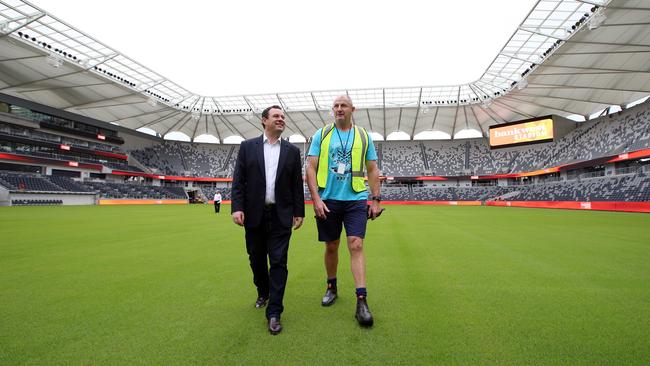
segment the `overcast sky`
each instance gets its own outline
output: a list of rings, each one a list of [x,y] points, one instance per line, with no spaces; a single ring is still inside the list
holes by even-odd
[[[478,79],[537,1],[530,0],[459,1],[339,1],[190,1],[114,0],[102,3],[77,0],[32,0],[35,5],[194,93],[210,96],[359,88],[414,86],[432,86],[465,83]]]

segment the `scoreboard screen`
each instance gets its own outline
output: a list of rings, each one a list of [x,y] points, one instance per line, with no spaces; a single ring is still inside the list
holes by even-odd
[[[500,148],[553,141],[553,120],[551,116],[503,124],[499,125],[490,126],[489,131],[489,142],[491,148]]]

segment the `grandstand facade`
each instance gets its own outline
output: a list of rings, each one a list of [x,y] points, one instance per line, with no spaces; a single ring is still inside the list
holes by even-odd
[[[487,138],[426,141],[375,141],[383,183],[382,193],[387,201],[465,204],[489,204],[493,202],[650,202],[650,101],[582,123],[565,121],[566,133],[552,142],[502,149],[491,149]],[[0,95],[0,188],[3,205],[153,203],[208,202],[216,190],[220,190],[227,201],[230,197],[230,186],[238,145],[190,143],[166,140],[54,109],[32,102]],[[296,143],[304,158],[307,143]]]

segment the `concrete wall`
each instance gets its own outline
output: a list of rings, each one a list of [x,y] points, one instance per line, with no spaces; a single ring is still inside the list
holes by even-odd
[[[0,186],[0,206],[10,206],[9,191],[3,187]]]
[[[137,149],[142,149],[146,147],[149,147],[160,144],[164,141],[163,139],[142,133],[136,131],[132,131],[133,133],[124,132],[120,132],[120,137],[124,138],[124,145],[121,146],[122,150],[127,151]]]
[[[554,140],[557,141],[566,135],[570,132],[578,127],[579,123],[562,117],[561,116],[553,115],[554,136]]]
[[[94,193],[86,194],[74,194],[70,193],[66,194],[64,193],[60,194],[48,193],[37,193],[31,192],[27,193],[15,192],[9,192],[9,201],[14,200],[26,199],[27,200],[62,200],[64,205],[92,205],[96,204],[96,196]]]

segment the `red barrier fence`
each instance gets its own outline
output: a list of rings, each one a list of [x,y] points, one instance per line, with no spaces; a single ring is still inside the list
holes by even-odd
[[[596,210],[611,211],[634,212],[650,212],[650,202],[617,202],[601,201],[591,202],[569,201],[487,201],[486,206],[511,207],[538,208],[571,209],[578,210]],[[168,199],[164,200],[144,199],[99,199],[99,205],[118,205],[133,204],[137,205],[166,204],[187,204],[188,200],[178,200]],[[381,205],[433,205],[456,206],[481,206],[481,201],[383,201]],[[230,204],[230,200],[223,200],[222,204]],[[305,201],[306,204],[313,204],[313,201]],[[208,203],[213,204],[212,199]]]
[[[100,205],[151,205],[174,204],[188,204],[188,199],[100,199],[98,203]]]
[[[384,205],[442,205],[463,206],[478,206],[482,205],[480,201],[382,201],[381,204]],[[313,204],[313,201],[309,200],[304,202],[307,204]]]
[[[636,212],[650,212],[650,202],[622,202],[600,201],[589,202],[573,201],[487,201],[486,205],[491,206],[514,207],[539,208],[573,209],[576,210],[596,210],[613,211]]]

